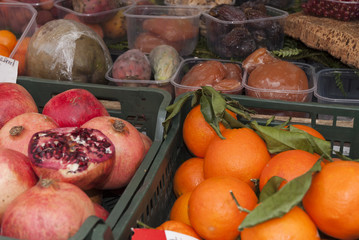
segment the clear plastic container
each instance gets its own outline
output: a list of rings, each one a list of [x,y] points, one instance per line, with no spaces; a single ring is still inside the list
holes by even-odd
[[[31,5],[18,2],[0,2],[0,28],[8,30],[15,34],[17,38],[17,43],[14,48],[9,57],[12,58],[15,54],[22,42],[25,37],[31,37],[36,29],[36,21],[37,11]]]
[[[270,99],[299,102],[312,102],[313,94],[316,88],[315,79],[315,71],[314,67],[308,64],[304,63],[296,62],[292,62],[304,71],[307,77],[308,81],[308,89],[304,90],[283,90],[269,89],[252,87],[247,84],[249,76],[248,71],[244,71],[243,84],[245,90],[245,94],[257,98]]]
[[[84,13],[76,12],[73,8],[72,4],[72,0],[58,0],[55,2],[55,6],[57,9],[59,19],[60,18],[68,18],[70,13],[71,15],[72,13],[71,17],[75,16],[82,22],[88,24],[102,24],[110,20],[114,17],[115,17],[118,12],[123,12],[129,7],[128,2],[120,1],[118,1],[118,5],[116,8],[109,10],[99,12],[95,13]]]
[[[36,22],[39,27],[51,20],[57,19],[57,13],[55,7],[54,9],[54,4],[56,0],[3,0],[3,2],[14,2],[25,3],[31,5],[37,11]],[[21,15],[20,11],[18,14],[17,12],[17,16]]]
[[[181,62],[177,71],[175,74],[174,78],[171,79],[171,82],[174,87],[175,91],[175,96],[178,96],[186,92],[195,91],[201,88],[201,86],[188,86],[181,84],[182,79],[192,68],[198,64],[208,61],[212,61],[212,60],[221,62],[222,63],[232,63],[237,64],[242,68],[240,62],[228,60],[219,59],[199,58],[187,58]],[[241,94],[243,89],[242,80],[243,79],[239,79],[238,84],[231,89],[229,90],[225,90],[221,91],[222,93],[231,94]],[[243,69],[242,72],[243,74]]]
[[[131,49],[135,48],[139,49],[143,52],[148,53],[156,46],[166,44],[174,47],[178,51],[181,56],[187,56],[192,54],[197,45],[199,33],[199,23],[201,12],[200,8],[187,6],[170,6],[148,5],[135,5],[137,6],[132,6],[124,12],[126,18],[128,47]]]
[[[285,19],[289,14],[285,11],[268,6],[266,6],[266,15],[269,17],[240,21],[229,21],[221,20],[210,15],[208,10],[202,14],[202,15],[206,25],[206,32],[207,46],[211,52],[222,58],[227,59],[233,58],[244,59],[254,51],[259,48],[264,47],[270,50],[275,50],[283,47],[284,39],[284,23]]]
[[[315,16],[320,17],[326,17],[344,21],[354,21],[359,19],[359,0],[349,0],[345,1],[337,0],[302,0],[302,8],[304,13]]]
[[[317,83],[317,87],[314,92],[314,94],[317,99],[319,103],[328,104],[335,104],[354,105],[359,106],[359,69],[338,69],[323,69],[317,72],[316,77]]]
[[[171,94],[172,97],[174,97],[174,88],[171,83],[172,78],[174,77],[176,72],[173,74],[171,78],[165,81],[159,81],[153,80],[153,76],[151,80],[128,79],[118,79],[113,77],[112,74],[112,70],[113,66],[111,66],[109,70],[107,72],[105,76],[105,77],[111,84],[119,86],[132,87],[145,87],[156,88],[161,89],[167,91]]]

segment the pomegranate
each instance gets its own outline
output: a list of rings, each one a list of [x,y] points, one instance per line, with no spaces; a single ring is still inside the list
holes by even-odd
[[[143,159],[145,154],[145,148],[139,131],[130,123],[122,119],[115,117],[103,116],[94,118],[85,123],[82,127],[87,128],[93,128],[101,131],[115,144],[115,162],[109,177],[103,183],[98,186],[102,189],[117,189],[126,186],[132,178]]]
[[[28,145],[28,154],[32,166],[36,174],[41,178],[45,178],[54,179],[74,184],[84,190],[91,189],[99,182],[108,176],[114,163],[115,148],[110,139],[106,137],[103,133],[95,129],[72,127],[66,127],[47,130],[38,132],[33,135]]]
[[[95,215],[100,218],[104,220],[105,221],[106,221],[109,215],[109,213],[104,207],[99,204],[95,202],[93,202],[95,211]]]
[[[13,200],[6,210],[4,214],[1,228],[3,236],[21,239],[33,240],[46,239],[57,240],[68,239],[76,233],[88,216],[95,215],[93,203],[85,193],[81,189],[74,185],[69,183],[55,181],[47,179],[41,179],[37,184]]]
[[[151,138],[150,138],[146,135],[144,133],[140,132],[140,135],[144,144],[145,148],[145,155],[146,155],[150,148],[152,144],[152,142]]]
[[[30,112],[31,113],[24,113],[13,118],[6,123],[0,130],[0,147],[4,147],[12,149],[20,152],[27,156],[28,156],[28,144],[32,135],[39,131],[50,129],[58,127],[57,123],[51,118],[42,114]]]
[[[0,84],[0,130],[4,124],[11,119],[16,116],[26,112],[38,112],[37,106],[34,100],[28,91],[24,87],[20,85],[15,83],[10,83],[4,82]]]
[[[13,200],[19,195],[36,184],[38,180],[31,166],[28,158],[23,154],[19,152],[9,149],[5,148],[0,148],[0,193],[0,224],[1,222],[2,216],[5,210],[12,200]]]
[[[99,116],[110,116],[106,109],[100,101],[90,92],[84,89],[71,89],[58,94],[50,99],[45,105],[42,113],[46,115],[51,117],[58,123],[59,127],[79,127],[86,122],[92,118]]]

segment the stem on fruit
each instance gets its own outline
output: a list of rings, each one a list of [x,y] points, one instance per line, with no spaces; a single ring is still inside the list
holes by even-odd
[[[242,212],[250,213],[251,211],[245,208],[241,207],[239,203],[231,190],[230,189],[230,193],[236,204],[238,209]]]

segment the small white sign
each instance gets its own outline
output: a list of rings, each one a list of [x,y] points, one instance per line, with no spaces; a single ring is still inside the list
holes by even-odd
[[[186,235],[179,233],[167,230],[165,230],[166,240],[199,240],[199,239]]]
[[[7,82],[16,83],[18,71],[18,61],[4,56],[0,56],[0,82]]]

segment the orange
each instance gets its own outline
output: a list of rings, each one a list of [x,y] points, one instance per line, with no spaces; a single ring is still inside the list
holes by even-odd
[[[27,48],[29,44],[31,38],[29,37],[25,37],[21,42],[13,57],[15,60],[19,61],[18,68],[18,75],[26,75],[26,58]]]
[[[251,211],[256,205],[258,200],[256,195],[252,188],[247,184],[239,179],[226,176],[228,177],[214,177],[206,179],[194,189],[190,197],[188,205],[189,209],[188,210],[189,218],[192,226],[201,237],[207,240],[235,240],[240,234],[238,227],[247,215],[247,213],[239,210],[234,199],[230,193],[232,191],[240,206]]]
[[[195,238],[200,239],[200,237],[195,231],[192,227],[182,222],[173,220],[169,220],[164,222],[159,226],[155,229],[162,230],[166,230],[176,232],[190,236],[194,237]]]
[[[188,205],[189,199],[191,195],[191,192],[186,192],[178,198],[176,200],[172,206],[170,213],[170,220],[174,220],[178,221],[191,225],[188,215]]]
[[[222,132],[225,139],[222,139],[217,136],[213,138],[208,147],[204,160],[204,174],[205,178],[208,178],[216,176],[230,176],[235,177],[245,182],[254,188],[254,184],[251,179],[258,179],[264,167],[270,159],[270,155],[268,151],[265,143],[259,136],[259,135],[249,128],[242,128],[238,129],[226,129]]]
[[[279,218],[274,218],[250,228],[244,229],[241,233],[241,240],[320,240],[319,234],[317,228],[306,212],[300,208],[300,207],[296,206],[283,216]]]
[[[204,180],[203,165],[204,161],[202,158],[198,158],[194,157],[187,160],[180,165],[180,166],[176,171],[173,180],[173,188],[176,196],[178,197],[182,195],[184,193],[192,191],[198,184]]]
[[[9,57],[11,53],[8,48],[1,44],[0,45],[0,55],[2,56]]]
[[[315,163],[319,159],[319,155],[310,153],[302,150],[288,150],[277,154],[272,158],[271,158],[267,164],[263,169],[259,179],[259,187],[261,191],[264,186],[272,176],[277,176],[281,177],[285,179],[280,186],[281,187],[286,183],[291,180],[307,172]]]
[[[304,131],[313,136],[319,138],[323,140],[325,140],[324,136],[318,131],[313,128],[306,125],[298,124],[294,124],[291,126],[293,126],[299,129]]]
[[[7,30],[0,30],[0,44],[1,44],[8,48],[9,51],[11,52],[14,48],[17,42],[17,39],[15,35],[11,31]]]
[[[193,108],[189,112],[186,117],[183,124],[183,139],[185,144],[189,150],[193,154],[198,157],[204,157],[206,151],[209,143],[212,138],[217,135],[211,126],[206,122],[200,109],[200,105],[198,105]],[[219,125],[221,133],[225,128],[224,126],[221,122]],[[229,113],[234,117],[237,116],[232,112]]]
[[[340,239],[359,239],[359,216],[358,212],[359,206],[359,190],[358,186],[359,178],[359,162],[349,161],[340,161],[340,160],[325,164],[322,168],[322,170],[314,176],[311,186],[303,199],[303,205],[305,210],[317,226],[319,230],[328,235]]]

